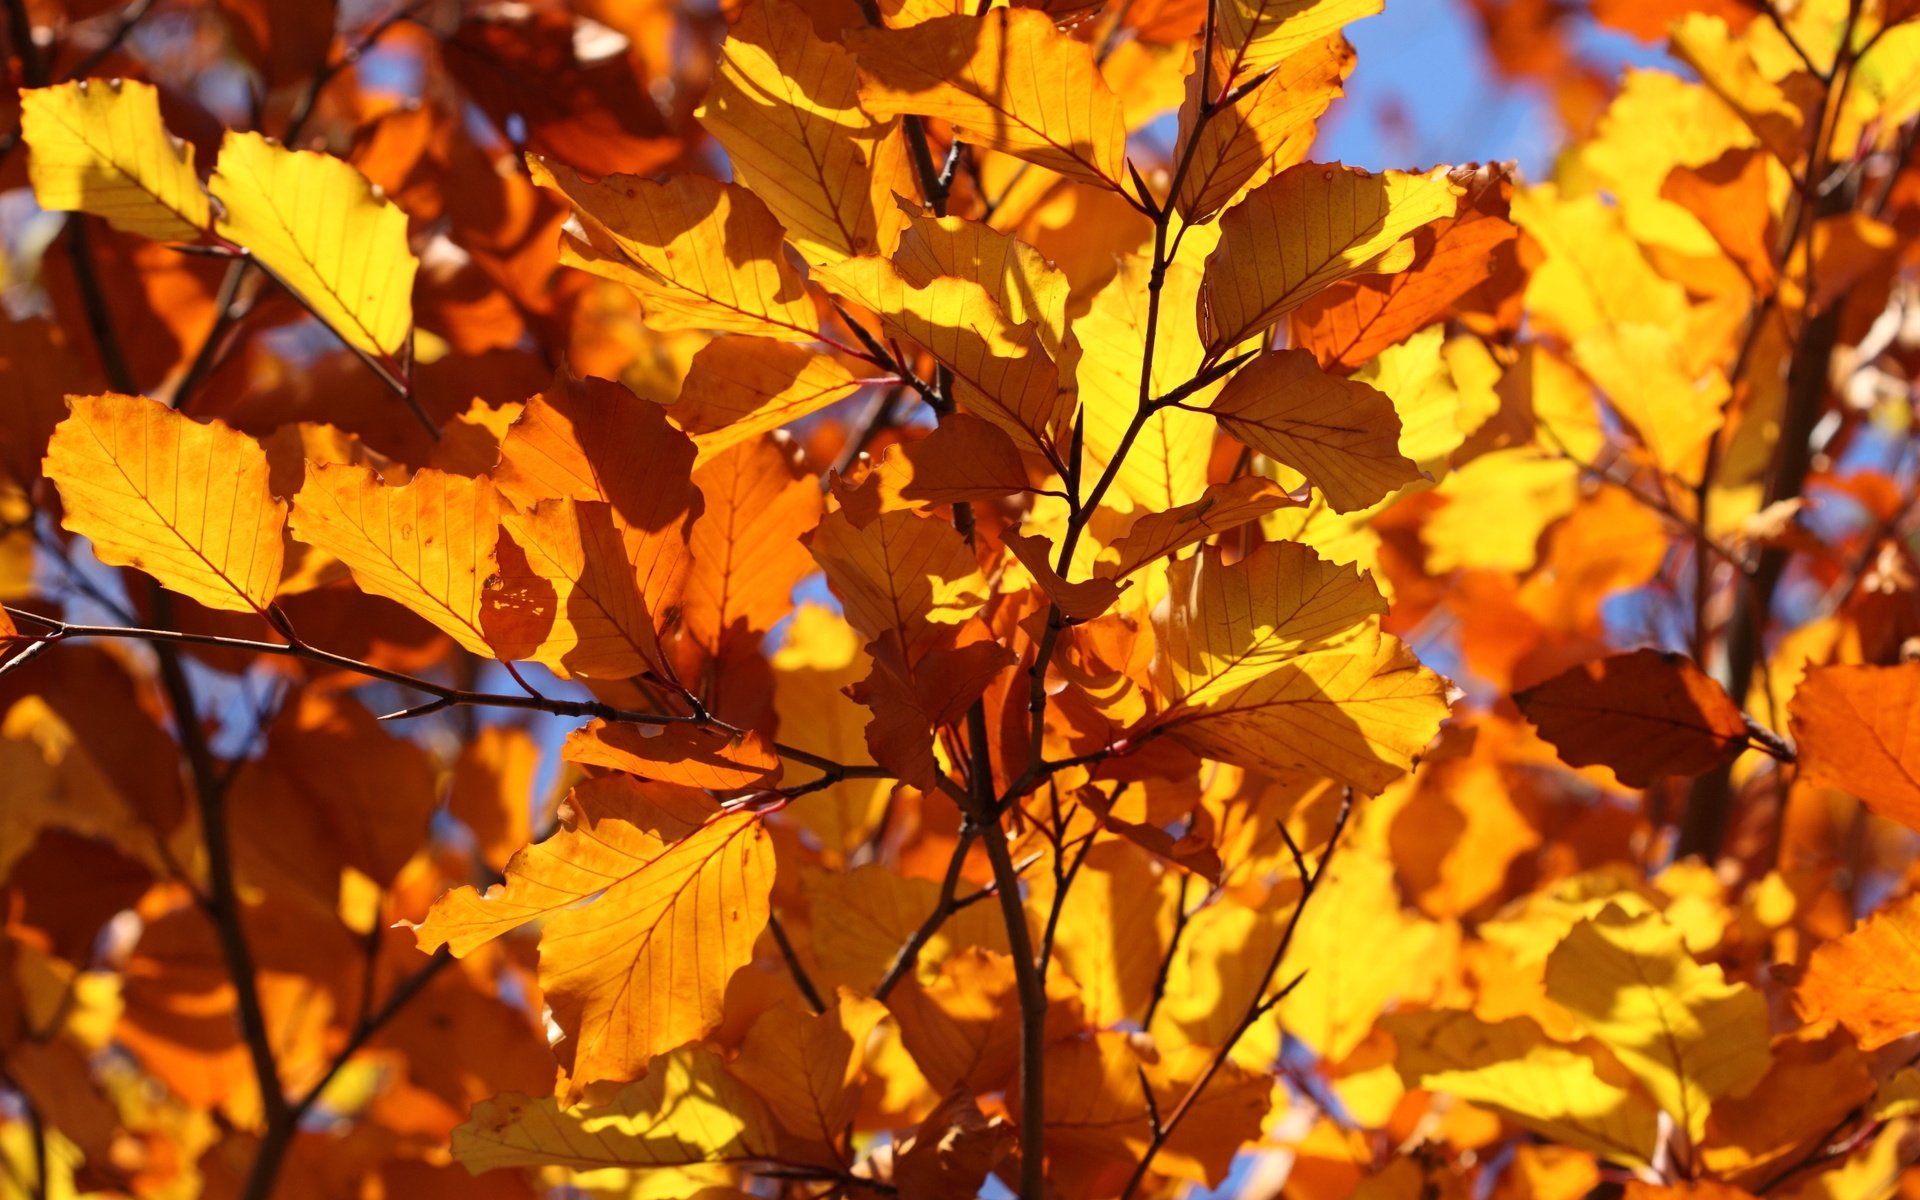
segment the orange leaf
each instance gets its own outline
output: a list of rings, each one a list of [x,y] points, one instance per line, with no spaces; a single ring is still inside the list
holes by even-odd
[[[1792,730],[1799,747],[1801,769],[1808,780],[1849,791],[1883,816],[1920,829],[1920,727],[1913,718],[1920,705],[1920,662],[1890,667],[1858,666],[1816,667],[1809,672],[1790,704]]]

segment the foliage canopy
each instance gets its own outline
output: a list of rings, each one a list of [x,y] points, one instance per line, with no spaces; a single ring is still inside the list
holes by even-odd
[[[1356,60],[1345,31],[1382,0],[1116,0],[1092,4],[863,0],[434,2],[8,0],[7,288],[0,374],[0,1197],[976,1197],[1865,1197],[1920,1193],[1920,464],[1909,381],[1920,364],[1920,6],[1904,0],[1471,0],[1494,72],[1549,89],[1569,141],[1542,179],[1489,163],[1365,169],[1312,154]],[[1609,79],[1581,58],[1569,7],[1672,56]]]

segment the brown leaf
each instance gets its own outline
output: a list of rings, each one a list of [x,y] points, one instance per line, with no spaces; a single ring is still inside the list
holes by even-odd
[[[1660,777],[1701,774],[1734,756],[1751,744],[1746,719],[1724,690],[1684,656],[1645,649],[1577,666],[1536,687],[1516,694],[1516,703],[1567,763],[1576,766],[1607,766],[1628,787],[1649,787]]]

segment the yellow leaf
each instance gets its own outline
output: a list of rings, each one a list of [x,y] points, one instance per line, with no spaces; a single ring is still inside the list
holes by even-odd
[[[1448,475],[1435,492],[1447,501],[1421,528],[1420,538],[1427,551],[1426,570],[1435,574],[1463,568],[1526,572],[1537,562],[1540,539],[1547,527],[1572,511],[1579,502],[1579,467],[1564,457],[1521,448],[1480,455]]]
[[[415,933],[422,950],[447,945],[459,956],[518,926],[541,917],[540,982],[555,1021],[566,1036],[555,1048],[576,1090],[596,1081],[635,1078],[654,1056],[704,1036],[719,1025],[728,980],[752,959],[753,943],[767,923],[774,866],[771,843],[755,812],[722,812],[700,792],[609,775],[575,788],[562,812],[559,833],[513,857],[504,883],[482,895],[467,886],[441,896]]]
[[[1436,733],[1448,710],[1446,681],[1424,668],[1407,648],[1395,638],[1383,636],[1371,648],[1364,642],[1294,658],[1234,689],[1215,692],[1199,703],[1180,705],[1161,718],[1172,736],[1207,756],[1272,773],[1310,773],[1332,778],[1374,795],[1406,771]]]
[[[806,13],[786,0],[758,0],[742,8],[722,47],[714,81],[696,116],[727,151],[736,178],[763,200],[807,262],[822,263],[891,250],[903,216],[886,193],[876,193],[870,164],[890,124],[874,120],[860,109],[854,58],[842,47],[818,38]]]
[[[530,156],[528,164],[534,183],[558,191],[572,204],[582,232],[563,234],[561,261],[627,285],[639,294],[647,324],[662,331],[693,329],[752,334],[783,340],[814,340],[819,322],[798,273],[785,257],[783,231],[762,202],[746,188],[692,175],[675,175],[664,183],[618,174],[589,185],[567,166]]]
[[[172,137],[162,121],[156,88],[140,81],[84,79],[56,86],[20,91],[20,135],[30,150],[28,169],[37,204],[48,211],[84,211],[102,217],[117,228],[158,240],[191,241],[209,224],[210,205],[194,171],[194,148]]]
[[[1699,475],[1706,446],[1722,425],[1724,406],[1732,393],[1718,366],[1697,374],[1687,367],[1683,349],[1669,328],[1640,322],[1628,322],[1589,331],[1573,344],[1573,362],[1606,393],[1610,404],[1634,426],[1657,465],[1673,476],[1689,481]]]
[[[1032,325],[1043,349],[1055,360],[1064,375],[1071,372],[1080,355],[1068,332],[1067,310],[1071,286],[1066,276],[1032,247],[981,222],[957,217],[938,217],[912,213],[891,261],[897,271],[912,287],[927,288],[941,275],[978,282],[1013,325]]]
[[[934,880],[904,877],[887,866],[868,864],[846,872],[805,871],[801,882],[812,919],[812,946],[828,985],[845,986],[865,993],[875,987],[916,930],[936,908],[940,889]],[[941,963],[968,946],[993,951],[1004,958],[1009,949],[1004,924],[990,905],[969,905],[945,921],[922,949],[912,974],[931,981]]]
[[[1220,219],[1220,243],[1207,261],[1200,303],[1200,329],[1210,352],[1215,355],[1268,328],[1315,293],[1338,280],[1366,273],[1394,273],[1412,264],[1411,246],[1403,240],[1420,226],[1455,213],[1460,190],[1440,167],[1424,175],[1392,172],[1376,175],[1345,166],[1303,163],[1286,170],[1248,195]]]
[[[1391,400],[1370,385],[1322,372],[1310,351],[1291,349],[1265,354],[1237,372],[1209,408],[1227,432],[1258,451],[1308,477],[1336,512],[1347,513],[1372,506],[1400,487],[1422,478],[1419,467],[1400,453],[1401,422]]]
[[[1125,1033],[1105,1032],[1048,1046],[1045,1067],[1049,1084],[1044,1112],[1050,1179],[1065,1196],[1118,1195],[1153,1138],[1152,1114],[1170,1112],[1190,1088],[1192,1071],[1170,1071],[1171,1063],[1143,1055]],[[1229,1063],[1221,1067],[1154,1158],[1157,1173],[1215,1187],[1224,1180],[1238,1150],[1257,1139],[1271,1106],[1273,1084],[1266,1075]],[[1145,1087],[1153,1088],[1154,1108],[1149,1108]],[[1203,1054],[1195,1065],[1182,1061],[1178,1066],[1205,1066]]]
[[[688,546],[692,559],[680,603],[683,629],[715,659],[723,658],[727,650],[750,644],[757,652],[760,640],[792,610],[791,592],[798,581],[813,571],[814,562],[799,539],[818,524],[823,502],[817,477],[790,446],[765,437],[733,447],[696,470],[694,477],[705,506],[693,526]]]
[[[1059,371],[1031,326],[1012,323],[982,284],[948,276],[935,277],[924,288],[916,287],[884,259],[864,257],[816,271],[814,277],[820,284],[874,312],[892,334],[918,343],[955,374],[959,403],[1007,431],[1021,448],[1036,451],[1059,440],[1071,411],[1072,395],[1061,391]]]
[[[355,167],[330,155],[285,149],[256,133],[227,133],[209,186],[223,208],[215,231],[248,250],[253,259],[303,299],[326,324],[348,344],[367,353],[399,358],[412,330],[411,291],[419,263],[407,245],[407,215],[384,198]]]
[[[706,1163],[746,1162],[775,1155],[778,1135],[756,1095],[729,1074],[718,1054],[689,1046],[642,1065],[646,1077],[623,1088],[607,1104],[570,1106],[551,1096],[535,1098],[512,1092],[476,1104],[467,1121],[452,1132],[452,1157],[475,1174],[501,1168],[551,1166],[587,1171],[609,1168],[667,1168]]]
[[[1304,912],[1288,957],[1287,974],[1306,974],[1277,1008],[1282,1027],[1318,1052],[1327,1062],[1341,1062],[1357,1048],[1390,1003],[1428,1000],[1437,978],[1446,972],[1439,927],[1403,910],[1392,863],[1375,851],[1357,846],[1338,854]],[[1369,946],[1365,955],[1352,953],[1358,943]]]
[[[1293,658],[1378,633],[1375,621],[1388,608],[1368,576],[1348,564],[1332,564],[1298,543],[1264,543],[1245,558],[1228,566],[1217,548],[1204,546],[1198,554],[1169,564],[1169,605],[1155,630],[1176,698],[1198,705],[1245,685]]]
[[[848,35],[847,42],[861,62],[861,98],[868,110],[880,115],[913,114],[942,118],[954,124],[956,136],[972,144],[1009,153],[1071,178],[1122,190],[1125,178],[1125,121],[1121,105],[1095,66],[1092,46],[1057,31],[1051,16],[1040,10],[999,8],[980,16],[943,16],[903,30],[863,30]]]
[[[863,385],[835,357],[794,345],[758,338],[734,336],[717,338],[696,353],[677,398],[667,411],[674,422],[693,439],[702,465],[736,445],[805,417],[853,394]]]
[[[489,479],[461,477],[423,468],[403,487],[386,486],[371,468],[344,464],[309,464],[303,486],[293,498],[289,529],[295,539],[329,553],[347,566],[360,590],[397,601],[447,633],[473,654],[495,656],[480,618],[488,585],[497,575],[495,549],[500,523],[498,494]]]
[[[1180,888],[1172,872],[1156,870],[1151,859],[1123,842],[1098,843],[1088,851],[1061,904],[1054,945],[1055,962],[1076,984],[1089,1021],[1100,1028],[1140,1019],[1150,1001],[1173,925]],[[1043,872],[1034,875],[1030,901],[1043,912],[1052,904],[1056,889],[1051,877]]]
[[[966,541],[949,524],[898,510],[882,514],[864,527],[856,526],[843,511],[827,514],[811,537],[810,547],[834,591],[843,602],[849,623],[870,641],[893,633],[909,656],[933,638],[942,627],[960,623],[980,609],[988,595],[988,585]]]
[[[1538,243],[1545,256],[1526,285],[1528,316],[1571,342],[1596,327],[1624,322],[1642,322],[1670,329],[1686,329],[1688,304],[1683,286],[1660,276],[1625,231],[1620,215],[1595,195],[1563,199],[1557,188],[1550,184],[1516,190],[1511,203],[1512,219]]]
[[[1348,23],[1382,12],[1385,0],[1228,0],[1219,7],[1217,37],[1228,61],[1228,77],[1234,84],[1276,65],[1303,48],[1339,33]]]
[[[286,505],[270,495],[268,460],[259,443],[218,421],[202,425],[146,397],[106,395],[69,398],[70,415],[53,431],[43,469],[60,490],[66,528],[89,538],[101,562],[143,570],[168,588],[213,608],[242,612],[263,611],[274,595],[281,573]]]
[[[1149,261],[1135,254],[1122,260],[1119,270],[1072,327],[1083,351],[1076,371],[1086,450],[1101,465],[1111,462],[1140,405],[1148,309]],[[1214,424],[1203,414],[1172,406],[1156,410],[1136,433],[1113,484],[1143,509],[1167,509],[1197,501],[1207,485],[1207,463],[1214,439]],[[1176,263],[1166,271],[1155,330],[1154,362],[1147,376],[1147,400],[1156,399],[1187,383],[1197,374],[1205,355],[1191,317],[1197,302],[1200,275],[1191,268]]]
[[[651,780],[719,791],[730,791],[754,785],[773,776],[781,763],[761,735],[749,729],[735,741],[720,731],[686,724],[650,727],[595,720],[569,734],[561,752],[565,760],[627,772]]]
[[[1495,1112],[1548,1139],[1631,1163],[1650,1164],[1660,1135],[1658,1110],[1625,1079],[1610,1078],[1594,1060],[1576,1049],[1548,1041],[1533,1020],[1521,1017],[1490,1025],[1465,1012],[1437,1011],[1389,1015],[1380,1024],[1393,1035],[1399,1051],[1395,1064],[1408,1086],[1449,1094]]]
[[[1693,959],[1678,932],[1659,913],[1630,914],[1611,904],[1600,913],[1577,924],[1548,958],[1545,980],[1548,997],[1567,1009],[1639,1079],[1658,1104],[1697,1140],[1703,1135],[1711,1103],[1722,1096],[1745,1094],[1764,1076],[1770,1063],[1768,1010],[1764,997],[1749,985],[1728,983],[1717,965],[1702,966]]]

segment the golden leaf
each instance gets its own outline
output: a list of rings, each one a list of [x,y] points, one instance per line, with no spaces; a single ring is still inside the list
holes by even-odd
[[[281,574],[286,505],[270,495],[268,459],[258,442],[218,421],[202,425],[146,397],[105,395],[69,398],[70,415],[55,428],[42,469],[60,490],[66,528],[89,538],[101,562],[143,570],[165,586],[212,608],[242,612],[262,612],[274,596]]]
[[[1389,1015],[1381,1022],[1394,1038],[1400,1053],[1394,1064],[1408,1086],[1446,1093],[1494,1111],[1548,1139],[1633,1163],[1650,1164],[1660,1135],[1658,1110],[1614,1068],[1611,1073],[1575,1048],[1549,1042],[1534,1022],[1522,1016],[1490,1025],[1465,1012],[1435,1011]]]
[[[696,116],[726,149],[736,179],[763,201],[808,263],[826,263],[892,249],[904,218],[887,193],[876,189],[870,165],[890,127],[861,111],[854,57],[842,47],[818,38],[805,11],[783,0],[756,0],[741,9],[722,46],[713,84]]]
[[[20,133],[30,152],[28,168],[37,204],[47,211],[87,211],[126,231],[159,240],[190,241],[198,238],[210,221],[210,205],[195,173],[193,146],[175,140],[162,121],[157,90],[147,82],[85,79],[50,87],[21,90]]]
[[[367,353],[399,358],[406,347],[412,331],[412,287],[419,263],[407,245],[407,215],[384,198],[355,167],[330,155],[285,149],[256,133],[227,133],[209,187],[222,208],[215,232],[246,249],[253,259],[291,289],[346,343]]]
[[[1409,649],[1395,638],[1382,636],[1371,647],[1365,642],[1293,658],[1235,688],[1212,693],[1201,702],[1177,706],[1160,719],[1170,735],[1207,756],[1274,773],[1306,772],[1329,777],[1374,795],[1404,772],[1432,739],[1448,710],[1448,683],[1421,665]]]
[[[1169,606],[1156,631],[1175,697],[1194,705],[1241,687],[1294,657],[1378,634],[1375,621],[1388,608],[1367,575],[1346,564],[1332,564],[1298,543],[1265,543],[1244,559],[1228,566],[1217,548],[1204,546],[1197,555],[1173,562],[1169,568]]]
[[[495,551],[500,522],[498,493],[487,478],[467,478],[423,468],[404,486],[386,486],[371,468],[344,464],[309,464],[303,486],[293,498],[289,528],[293,538],[330,554],[347,566],[361,591],[395,600],[453,637],[468,651],[488,657],[495,656],[481,618],[489,584],[497,574]]]
[[[952,121],[957,135],[969,143],[1012,154],[1068,177],[1121,190],[1125,179],[1125,122],[1120,103],[1094,65],[1092,47],[1059,32],[1046,11],[997,7],[982,16],[942,16],[902,30],[861,30],[848,36],[848,44],[861,62],[861,98],[868,110],[880,115],[913,114]]]
[[[722,812],[699,792],[608,775],[575,788],[562,812],[559,833],[513,857],[504,883],[483,895],[466,886],[443,895],[414,931],[422,950],[447,945],[459,956],[527,922],[541,918],[540,985],[565,1038],[556,1048],[576,1090],[598,1080],[627,1080],[641,1074],[652,1057],[703,1036],[719,1025],[728,980],[752,959],[753,943],[767,923],[774,866],[771,844],[756,812]]]
[[[1208,408],[1225,430],[1251,447],[1306,476],[1336,512],[1347,513],[1370,507],[1397,489],[1422,478],[1419,467],[1400,452],[1401,420],[1390,399],[1370,385],[1322,372],[1309,351],[1281,350],[1261,356],[1238,371]]]
[[[561,261],[627,285],[639,294],[647,323],[658,330],[698,329],[751,334],[783,340],[813,340],[819,324],[800,278],[783,254],[783,231],[759,198],[742,187],[691,175],[676,175],[663,183],[619,174],[589,185],[568,167],[532,156],[528,165],[535,183],[561,193],[573,206],[582,231],[563,235]]]
[[[1220,243],[1207,261],[1199,308],[1201,335],[1214,356],[1269,327],[1330,283],[1360,274],[1397,272],[1411,264],[1411,245],[1402,241],[1417,228],[1456,212],[1459,190],[1440,168],[1423,175],[1392,172],[1376,175],[1344,166],[1302,163],[1285,171],[1255,190],[1220,219]]]
[[[758,1097],[729,1074],[720,1057],[705,1049],[689,1047],[662,1056],[642,1065],[646,1077],[624,1087],[607,1103],[570,1106],[551,1096],[533,1098],[513,1092],[479,1103],[452,1135],[452,1157],[474,1173],[509,1167],[559,1166],[576,1170],[671,1168],[700,1164],[749,1162],[775,1155],[777,1134]]]
[[[1591,1034],[1617,1056],[1656,1100],[1696,1140],[1703,1136],[1711,1103],[1722,1096],[1745,1094],[1765,1075],[1770,1062],[1766,998],[1750,986],[1726,982],[1718,965],[1699,965],[1688,951],[1678,931],[1656,912],[1633,915],[1612,904],[1595,916],[1579,922],[1548,958],[1545,980],[1548,997],[1576,1015]]]

